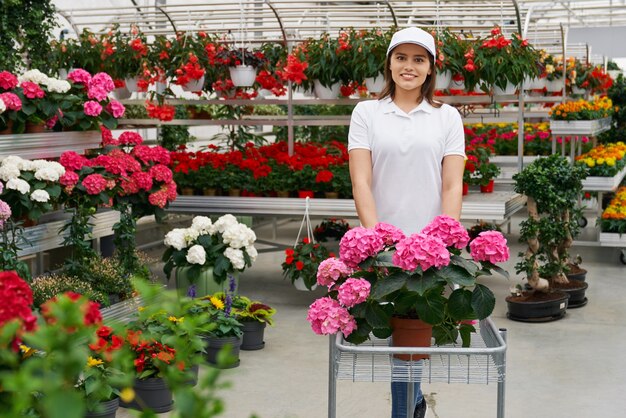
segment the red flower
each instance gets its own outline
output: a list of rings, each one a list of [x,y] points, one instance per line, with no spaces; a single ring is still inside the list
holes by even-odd
[[[331,181],[333,177],[333,173],[331,171],[325,170],[321,170],[323,171],[318,172],[316,176],[315,182],[318,183],[326,183]]]
[[[296,269],[300,271],[304,268],[304,263],[301,261],[297,261],[296,264]]]

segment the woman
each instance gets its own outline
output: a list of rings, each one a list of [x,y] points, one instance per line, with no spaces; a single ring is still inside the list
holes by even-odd
[[[359,103],[352,113],[349,135],[349,164],[355,203],[360,222],[364,227],[372,227],[378,222],[385,222],[399,227],[408,235],[419,232],[437,215],[445,214],[459,220],[462,200],[462,181],[465,154],[463,125],[460,114],[451,106],[436,102],[433,98],[435,87],[435,42],[430,34],[418,28],[406,28],[395,33],[388,48],[385,69],[386,86],[378,99]],[[407,418],[407,384],[394,382],[392,386],[392,418]],[[417,382],[414,388],[414,417],[424,418],[426,412],[426,403]]]

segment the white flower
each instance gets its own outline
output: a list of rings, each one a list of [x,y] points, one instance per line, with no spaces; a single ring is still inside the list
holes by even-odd
[[[213,234],[214,232],[212,226],[212,222],[210,218],[205,216],[197,216],[193,218],[191,228],[199,232],[199,234]]]
[[[228,258],[235,269],[240,270],[245,269],[245,262],[243,253],[241,250],[232,248],[233,247],[229,247],[224,251],[224,255]]]
[[[11,155],[2,159],[2,166],[11,165],[20,166],[24,160],[20,157],[15,155]]]
[[[46,203],[50,200],[50,196],[48,192],[44,190],[36,190],[31,193],[30,198],[30,199],[34,201]]]
[[[184,230],[185,239],[187,244],[188,245],[195,241],[198,237],[199,236],[199,232],[198,231],[191,228],[188,228]]]
[[[250,245],[245,247],[245,250],[253,263],[257,258],[258,254],[258,253],[256,249],[253,245]]]
[[[231,225],[238,224],[238,223],[237,219],[232,215],[230,214],[226,214],[222,216],[213,224],[215,228],[218,232],[223,233],[227,227]]]
[[[0,114],[3,113],[6,109],[6,105],[2,99],[0,99]]]
[[[48,80],[46,84],[50,92],[61,93],[65,93],[70,90],[71,86],[70,83],[64,80],[60,80],[52,78]]]
[[[37,170],[34,175],[36,179],[41,180],[55,182],[59,180],[60,176],[58,172],[54,169],[50,167],[44,167]]]
[[[7,181],[6,185],[6,189],[15,190],[19,191],[21,194],[25,194],[30,192],[30,187],[29,183],[24,180],[17,178],[11,178]]]
[[[33,69],[26,72],[22,75],[18,77],[20,83],[24,81],[30,81],[39,84],[47,84],[49,77],[36,69]]]
[[[186,259],[190,264],[194,264],[203,265],[206,261],[206,252],[202,245],[195,245],[190,247],[187,254]]]
[[[0,167],[0,179],[1,179],[6,182],[12,179],[15,179],[19,177],[21,173],[17,165],[4,165]]]
[[[238,249],[252,244],[256,240],[256,236],[252,230],[245,225],[237,223],[238,224],[229,225],[223,232],[223,242],[230,245],[230,247]]]
[[[181,250],[187,246],[187,243],[185,237],[185,233],[186,229],[179,228],[175,228],[166,234],[164,241],[164,245],[175,248],[177,250]]]

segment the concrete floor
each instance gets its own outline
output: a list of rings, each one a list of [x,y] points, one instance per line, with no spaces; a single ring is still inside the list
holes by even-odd
[[[622,352],[626,335],[624,293],[626,289],[626,267],[619,262],[619,249],[610,248],[576,247],[572,252],[583,256],[583,267],[589,271],[587,278],[589,304],[582,308],[569,310],[563,320],[535,325],[507,320],[505,299],[511,287],[524,282],[514,272],[517,254],[522,248],[516,235],[520,217],[512,220],[512,233],[507,235],[511,249],[511,259],[504,267],[512,274],[510,279],[492,277],[484,281],[497,295],[497,303],[492,317],[497,326],[508,330],[506,390],[506,418],[626,418],[626,356]],[[324,295],[322,288],[312,292],[300,292],[281,276],[282,252],[261,253],[254,266],[242,274],[239,293],[262,301],[276,308],[275,327],[265,329],[266,348],[258,351],[241,351],[241,367],[222,372],[224,380],[231,382],[232,387],[221,393],[226,405],[225,418],[247,418],[254,414],[261,418],[322,418],[327,416],[328,366],[328,338],[315,335],[306,321],[307,308],[315,299]],[[429,405],[428,418],[496,418],[497,385],[437,384],[423,384],[423,391]],[[389,383],[356,383],[339,381],[337,391],[337,418],[383,418],[391,416]],[[299,220],[280,225],[277,241],[287,245],[293,244],[298,230]],[[272,239],[273,229],[268,225],[254,229],[260,239]],[[150,252],[159,257],[162,250],[156,247]],[[118,417],[131,416],[124,410],[119,410]]]

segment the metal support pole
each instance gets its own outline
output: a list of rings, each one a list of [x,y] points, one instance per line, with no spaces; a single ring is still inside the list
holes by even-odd
[[[288,134],[288,155],[292,156],[294,152],[294,138],[293,115],[293,86],[291,80],[288,83],[288,99],[287,108],[288,112],[287,114],[288,118],[287,122]]]
[[[406,382],[407,388],[406,411],[407,415],[406,414],[406,418],[412,418],[413,416],[413,411],[414,385],[412,381]],[[412,373],[410,373],[410,378],[412,378]],[[411,370],[412,372],[412,367]]]
[[[497,418],[505,418],[505,388],[506,366],[506,352],[502,353],[498,354],[499,360],[496,364],[501,364],[500,368],[500,375],[505,377],[500,378],[498,382],[497,395]],[[506,344],[507,338],[507,328],[500,328],[499,331],[500,335]]]
[[[329,373],[328,396],[328,418],[336,418],[336,382],[335,359],[335,335],[329,335]]]

